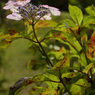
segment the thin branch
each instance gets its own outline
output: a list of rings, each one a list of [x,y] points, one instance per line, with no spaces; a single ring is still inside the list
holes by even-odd
[[[71,93],[66,86],[61,76],[61,73],[59,68],[59,77],[60,81],[63,85],[64,86],[66,91],[71,95],[73,95]]]
[[[46,38],[44,38],[39,42],[43,42]]]
[[[60,81],[56,81],[50,80],[50,82],[61,83]]]
[[[50,64],[53,68],[53,65],[49,59],[46,53],[38,39],[35,32],[34,25],[35,25],[33,20],[32,24],[33,32],[37,42],[42,50],[43,52],[44,57],[45,56],[48,63],[48,66]]]
[[[89,78],[89,75],[84,72],[83,72],[80,70],[74,69],[77,71],[85,75]]]
[[[39,43],[29,38],[24,37],[24,39],[26,39],[36,43]]]

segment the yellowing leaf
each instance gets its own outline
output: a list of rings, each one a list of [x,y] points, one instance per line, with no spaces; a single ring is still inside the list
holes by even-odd
[[[72,94],[73,95],[85,95],[85,91],[86,91],[89,86],[90,88],[90,84],[86,82],[88,81],[84,79],[79,79],[77,82],[71,85],[70,91]]]
[[[69,73],[64,73],[62,74],[62,78],[66,77],[67,78],[72,78],[76,75],[75,74],[74,72],[67,72]]]
[[[90,60],[94,59],[92,58],[95,57],[95,33],[94,31],[91,37],[91,39],[89,43],[87,43],[88,50],[87,51],[87,55]]]
[[[88,38],[86,34],[82,36],[81,39],[82,44],[85,44],[83,43],[87,42]]]
[[[92,46],[95,46],[95,33],[94,31],[91,37],[91,42]]]
[[[52,51],[48,54],[54,54],[57,59],[62,59],[63,58],[63,54],[66,54],[66,50],[63,45],[58,51]]]
[[[36,64],[37,63],[36,60],[33,59],[29,61],[27,65],[29,70],[30,72]]]
[[[88,74],[89,70],[93,67],[94,63],[89,63],[91,64],[87,65],[83,71],[84,72],[87,74]]]
[[[27,32],[29,35],[32,31],[32,26],[29,22],[25,22],[25,26],[27,27]]]
[[[14,40],[22,37],[22,35],[18,32],[14,31],[16,30],[10,29],[8,31],[4,33],[5,32],[1,32],[0,35],[0,47],[5,48]]]
[[[40,74],[38,75],[37,75],[33,77],[26,77],[19,79],[11,88],[10,86],[9,94],[7,95],[18,95],[19,92],[24,88],[29,85],[33,83],[41,83],[45,81],[52,81],[50,80],[44,76],[42,75],[44,74]]]
[[[0,46],[1,48],[5,48],[9,46],[11,42],[12,41],[6,41],[5,39],[1,39],[3,40],[0,40]]]
[[[66,55],[65,55],[63,59],[54,65],[56,66],[52,67],[57,70],[58,69],[62,67],[69,66],[70,66],[70,55],[68,54]]]
[[[48,27],[54,27],[58,24],[54,21],[50,20],[40,20],[40,21],[36,23],[35,28],[35,29]]]

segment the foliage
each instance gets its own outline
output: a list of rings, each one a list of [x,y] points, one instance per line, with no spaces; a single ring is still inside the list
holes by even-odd
[[[25,32],[18,32],[12,29],[7,30],[9,31],[2,32],[0,33],[0,37],[1,41],[0,42],[0,46],[4,48],[8,46],[11,42],[17,39],[22,38],[26,39],[30,41],[29,48],[33,54],[34,55],[28,64],[28,68],[29,70],[33,69],[34,70],[43,69],[44,71],[43,73],[32,77],[28,77],[22,78],[15,83],[12,87],[10,87],[9,95],[18,95],[19,92],[24,88],[29,85],[33,83],[37,86],[31,88],[30,95],[34,95],[34,94],[38,93],[38,95],[48,95],[46,94],[53,95],[60,95],[64,94],[69,95],[90,95],[95,94],[95,89],[94,91],[95,85],[95,67],[95,16],[93,11],[90,7],[86,8],[87,12],[90,11],[88,16],[84,17],[82,12],[79,8],[75,6],[69,5],[69,12],[72,18],[72,20],[66,19],[61,21],[57,25],[57,23],[51,20],[52,21],[38,21],[36,24],[33,20],[32,23],[28,21],[25,22],[25,26],[27,27],[27,31]],[[44,30],[43,35],[45,36],[39,35],[38,31],[40,28],[44,28],[45,27],[53,27],[51,31],[45,32]],[[90,29],[94,30],[90,37],[88,37],[87,32]],[[42,86],[43,83],[45,83],[45,86]]]

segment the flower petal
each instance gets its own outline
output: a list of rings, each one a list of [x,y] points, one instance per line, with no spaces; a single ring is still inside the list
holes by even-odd
[[[13,2],[7,4],[5,4],[7,5],[2,8],[6,10],[13,8],[11,7],[13,7],[15,3]]]
[[[52,15],[57,16],[61,14],[61,13],[58,8],[53,7],[46,5],[41,5],[44,7],[49,9]]]
[[[61,15],[61,12],[57,10],[51,10],[49,11],[53,14],[52,15],[56,16]]]
[[[53,18],[50,17],[51,15],[52,14],[48,14],[42,17],[47,20],[51,20]]]
[[[2,8],[6,10],[13,8],[13,6],[23,6],[30,2],[32,0],[26,0],[22,1],[16,1],[18,2],[9,1],[4,5],[7,5]]]
[[[19,5],[23,6],[30,2],[32,0],[25,0],[23,1],[17,1],[16,4]]]
[[[12,6],[10,9],[10,11],[14,13],[15,12],[20,12],[18,10],[18,6]]]
[[[9,14],[6,18],[14,20],[21,20],[22,18],[22,16],[21,15],[16,13],[11,13],[13,14]]]

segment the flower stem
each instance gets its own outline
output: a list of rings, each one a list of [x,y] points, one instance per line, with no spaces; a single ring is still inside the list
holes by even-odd
[[[41,43],[38,39],[36,35],[34,25],[35,25],[33,21],[32,24],[33,32],[37,42],[39,45],[42,51],[41,53],[45,56],[46,58],[47,64],[52,66],[53,68],[53,65],[49,59],[44,49],[41,44]],[[44,53],[42,53],[42,52],[43,52]]]

